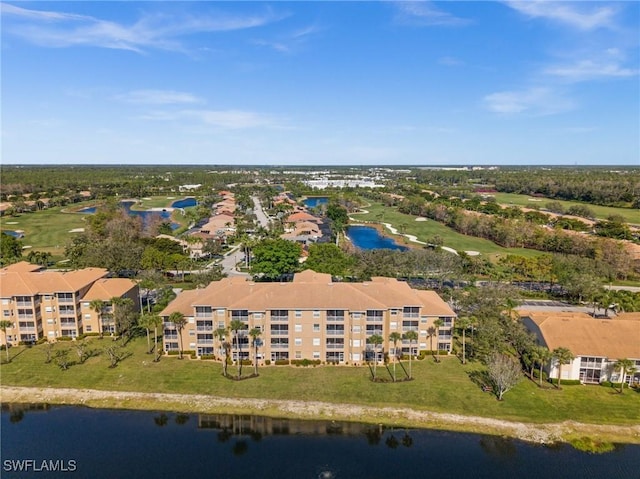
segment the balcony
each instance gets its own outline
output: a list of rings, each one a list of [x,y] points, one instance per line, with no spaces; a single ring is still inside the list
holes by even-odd
[[[287,343],[273,343],[270,345],[272,350],[288,350],[289,348],[289,344]]]
[[[418,326],[403,326],[402,329],[402,331],[406,332],[409,331],[414,331],[418,332],[419,329]]]
[[[213,329],[213,325],[208,325],[206,326],[198,326],[196,327],[196,331],[201,332],[213,332],[214,328]]]
[[[327,318],[327,322],[343,322],[344,320],[344,316],[334,316],[336,315],[329,316],[328,314]]]
[[[383,317],[381,316],[367,316],[366,318],[366,322],[382,323],[383,321]]]
[[[271,321],[287,322],[288,320],[288,316],[280,316],[272,315],[271,317]]]
[[[173,334],[169,335],[170,334],[164,334],[163,338],[165,339],[163,340],[176,340],[178,339],[178,335],[177,334]]]
[[[202,345],[213,345],[214,341],[213,339],[197,339],[197,344]]]
[[[419,318],[419,313],[417,312],[403,312],[403,318]]]
[[[270,332],[271,336],[288,336],[289,332],[288,330],[271,330]]]
[[[326,333],[327,335],[334,336],[343,336],[344,334],[344,329],[341,329],[337,330],[327,330]]]
[[[326,349],[339,350],[343,350],[344,348],[344,344],[342,343],[327,343],[326,345]]]
[[[33,302],[29,301],[16,301],[17,308],[18,307],[31,307],[33,306]]]

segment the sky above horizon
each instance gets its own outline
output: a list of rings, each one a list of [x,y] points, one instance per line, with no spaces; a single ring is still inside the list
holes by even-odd
[[[559,2],[534,0],[491,2],[281,2],[134,2],[47,2],[11,1],[1,3],[2,75],[1,164],[89,164],[452,165],[640,165],[640,2]]]

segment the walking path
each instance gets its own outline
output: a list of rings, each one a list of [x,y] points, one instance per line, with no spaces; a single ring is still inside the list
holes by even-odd
[[[640,425],[626,426],[586,424],[569,421],[558,423],[541,424],[517,422],[476,416],[469,416],[403,408],[328,403],[324,402],[249,398],[243,399],[191,394],[145,393],[136,392],[61,388],[36,388],[4,386],[0,389],[1,403],[15,402],[82,405],[93,407],[124,409],[147,409],[197,413],[239,413],[273,415],[305,419],[351,420],[356,421],[366,418],[376,418],[376,422],[382,422],[406,425],[410,427],[428,427],[442,429],[489,433],[504,435],[535,443],[553,443],[568,435],[598,437],[626,436],[629,442],[640,442]]]

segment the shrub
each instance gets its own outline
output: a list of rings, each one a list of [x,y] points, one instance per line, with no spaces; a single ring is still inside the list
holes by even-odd
[[[581,385],[582,384],[580,380],[575,380],[563,379],[561,382],[561,386]],[[553,384],[557,386],[558,382],[557,378],[553,378],[549,381]]]
[[[85,335],[83,336],[88,337],[95,337],[99,336],[100,333],[96,332],[88,332],[83,334]]]
[[[438,353],[438,355],[449,355],[449,351],[445,350],[439,350]]]
[[[177,356],[179,355],[179,351],[177,350],[169,350],[168,352],[167,350],[167,355],[172,356]]]
[[[61,336],[56,338],[57,341],[72,341],[72,337],[68,336]]]
[[[39,345],[44,343],[47,342],[47,338],[45,337],[41,338],[35,343]]]
[[[253,364],[251,360],[249,359],[243,359],[242,361],[241,359],[241,364],[245,366],[249,366]]]
[[[540,375],[539,373],[540,373],[538,369],[534,369],[533,374],[534,378],[539,379]],[[546,372],[544,371],[542,371],[542,377],[543,381],[546,381],[548,376]]]
[[[204,360],[211,360],[215,359],[215,355],[211,354],[202,354],[200,358]]]
[[[270,359],[266,359],[265,361],[265,365],[269,366],[271,364],[271,360]]]
[[[291,360],[291,364],[297,366],[302,366],[306,367],[312,365],[314,366],[322,364],[321,363],[320,359],[316,360],[302,359],[303,360],[297,359],[299,360]]]
[[[290,363],[290,361],[286,359],[278,359],[280,360],[276,360],[275,363],[277,365],[289,365]]]
[[[621,383],[618,382],[604,381],[599,384],[606,387],[615,388],[619,388],[621,387]]]

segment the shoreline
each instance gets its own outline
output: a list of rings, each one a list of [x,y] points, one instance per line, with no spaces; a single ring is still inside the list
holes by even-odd
[[[45,403],[55,405],[75,405],[96,408],[119,409],[211,414],[248,414],[306,420],[335,420],[385,425],[505,436],[536,444],[550,444],[569,441],[579,437],[592,437],[600,441],[635,444],[640,444],[640,425],[626,426],[590,424],[567,421],[556,423],[528,423],[483,417],[444,413],[402,408],[382,407],[312,401],[280,400],[252,398],[230,398],[197,394],[146,393],[123,391],[108,391],[87,389],[2,386],[0,390],[0,403]]]

